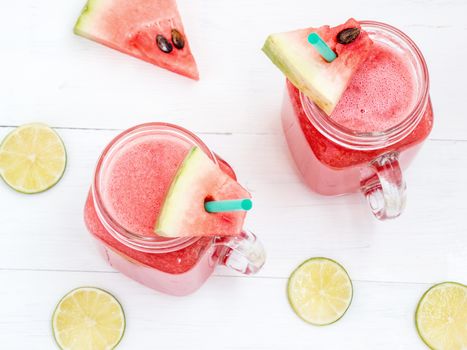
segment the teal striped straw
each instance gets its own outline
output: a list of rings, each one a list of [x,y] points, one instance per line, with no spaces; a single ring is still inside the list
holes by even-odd
[[[205,203],[205,211],[212,213],[226,212],[235,211],[249,211],[252,207],[252,201],[249,199],[240,199],[238,200],[232,200],[214,201],[210,201]]]
[[[333,50],[325,43],[317,33],[312,32],[308,37],[308,40],[325,60],[330,63],[331,62],[337,58],[337,56]]]

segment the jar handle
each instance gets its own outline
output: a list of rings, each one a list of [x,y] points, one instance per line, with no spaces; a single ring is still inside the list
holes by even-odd
[[[397,217],[403,212],[406,201],[406,186],[399,163],[399,152],[390,152],[380,156],[370,163],[365,171],[361,185],[361,189],[366,198],[375,217],[380,220],[392,219]]]
[[[247,230],[243,230],[240,235],[231,237],[224,237],[219,240],[217,244],[220,248],[220,264],[224,265],[236,271],[246,275],[251,275],[256,273],[261,269],[265,262],[266,258],[266,254],[262,244],[256,237],[254,234]]]

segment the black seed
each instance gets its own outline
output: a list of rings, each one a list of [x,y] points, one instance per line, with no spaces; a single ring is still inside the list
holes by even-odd
[[[358,37],[360,33],[360,29],[358,28],[348,28],[343,30],[338,33],[337,38],[338,43],[346,45],[351,43]]]
[[[165,53],[169,53],[172,52],[173,48],[172,44],[162,35],[161,36],[160,34],[156,36],[156,42],[158,47],[161,51]]]
[[[183,36],[178,30],[174,29],[172,29],[171,34],[172,38],[172,42],[175,47],[180,50],[185,46],[185,41]]]

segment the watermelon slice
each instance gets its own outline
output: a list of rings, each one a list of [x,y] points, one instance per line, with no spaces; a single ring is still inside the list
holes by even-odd
[[[206,201],[227,200],[235,199],[250,198],[248,191],[226,174],[198,147],[193,147],[180,167],[168,192],[159,217],[155,226],[155,234],[166,237],[201,236],[231,236],[240,234],[246,214],[244,211],[236,211],[220,213],[208,213],[205,209],[204,205]]]
[[[345,23],[336,27],[323,26],[318,28],[309,28],[288,32],[269,35],[263,47],[263,51],[297,88],[314,101],[323,111],[330,115],[334,109],[348,85],[353,74],[369,55],[373,42],[355,19],[350,19]],[[336,59],[330,63],[323,59],[313,46],[308,41],[308,35],[313,32],[317,33],[337,55]],[[352,42],[345,44],[339,43],[337,37],[343,31],[352,28],[360,29],[358,36]]]
[[[88,0],[74,28],[76,34],[169,70],[193,79],[198,80],[199,76],[198,70],[187,40],[175,0]]]

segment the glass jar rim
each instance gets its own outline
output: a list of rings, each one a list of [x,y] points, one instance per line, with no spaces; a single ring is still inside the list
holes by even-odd
[[[418,124],[422,118],[428,102],[429,86],[429,75],[427,65],[423,55],[418,47],[411,38],[400,30],[390,25],[381,22],[373,21],[360,21],[361,26],[366,29],[375,29],[386,33],[396,38],[408,48],[414,57],[417,65],[419,65],[421,75],[420,79],[420,86],[416,103],[412,109],[402,121],[386,130],[377,132],[359,132],[345,127],[339,124],[334,121],[302,92],[300,92],[300,98],[301,104],[306,116],[317,130],[324,136],[339,145],[347,148],[359,150],[373,150],[383,148],[395,144],[404,138],[412,132]]]
[[[202,141],[199,137],[186,129],[173,124],[160,122],[152,122],[138,125],[124,131],[119,134],[106,146],[97,163],[91,189],[92,196],[96,212],[99,219],[108,232],[121,243],[139,251],[151,253],[166,253],[182,249],[193,244],[201,238],[199,237],[184,237],[168,239],[161,239],[161,237],[154,235],[154,237],[141,235],[130,231],[125,228],[111,215],[106,207],[102,198],[101,183],[106,162],[115,152],[118,152],[119,146],[136,138],[156,132],[181,138],[200,148],[217,164],[217,160],[213,153]]]

